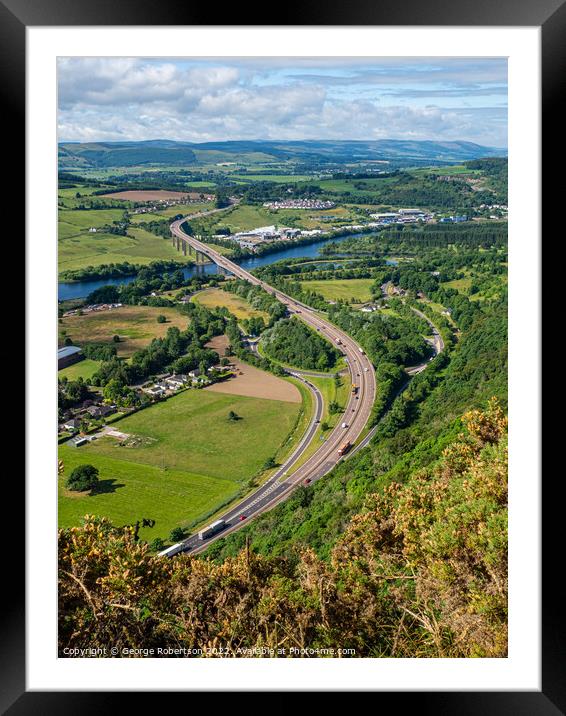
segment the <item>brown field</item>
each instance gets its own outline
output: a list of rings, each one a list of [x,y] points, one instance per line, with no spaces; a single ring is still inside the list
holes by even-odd
[[[296,386],[289,382],[241,361],[231,355],[230,360],[236,374],[233,378],[226,381],[208,386],[205,390],[222,393],[252,397],[277,400],[285,402],[301,403],[301,395]],[[224,357],[228,341],[226,335],[213,337],[206,345],[219,353],[220,357]]]
[[[199,199],[201,193],[193,192],[180,192],[161,190],[129,190],[101,195],[102,197],[135,201],[149,201],[173,199],[181,199],[188,196],[192,199]]]
[[[148,345],[154,337],[165,337],[168,327],[175,326],[183,330],[188,326],[188,317],[179,313],[176,309],[167,307],[129,306],[124,306],[114,309],[78,316],[63,317],[59,326],[59,343],[62,344],[65,336],[61,333],[66,330],[66,336],[71,337],[74,343],[80,346],[90,343],[110,343],[117,346],[118,356],[129,357],[136,351]],[[157,317],[161,314],[167,317],[167,323],[157,323]],[[115,344],[111,343],[114,335],[120,336],[120,342]]]

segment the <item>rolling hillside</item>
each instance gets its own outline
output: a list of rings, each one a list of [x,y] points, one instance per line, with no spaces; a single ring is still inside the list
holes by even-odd
[[[163,140],[135,142],[65,143],[59,145],[59,162],[61,168],[93,168],[135,166],[143,164],[182,165],[199,165],[224,161],[237,161],[251,164],[269,161],[313,162],[318,164],[375,161],[402,163],[443,163],[458,162],[491,156],[506,156],[506,150],[483,146],[468,142],[450,142],[387,140],[365,141],[240,141],[212,142],[198,144]]]

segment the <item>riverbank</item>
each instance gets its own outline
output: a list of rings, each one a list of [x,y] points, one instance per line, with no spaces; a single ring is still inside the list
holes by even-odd
[[[302,257],[311,258],[320,257],[320,249],[326,245],[335,242],[339,242],[369,233],[370,229],[353,234],[347,233],[337,237],[333,232],[332,236],[325,235],[307,244],[292,242],[287,242],[284,247],[266,254],[256,255],[235,261],[242,268],[249,271],[283,260]],[[60,281],[58,285],[58,297],[59,301],[84,298],[94,290],[106,285],[113,285],[128,284],[135,280],[137,274],[131,276],[118,278],[107,278],[83,281]],[[212,263],[206,263],[180,267],[186,279],[198,275],[209,275],[217,273],[217,266]]]

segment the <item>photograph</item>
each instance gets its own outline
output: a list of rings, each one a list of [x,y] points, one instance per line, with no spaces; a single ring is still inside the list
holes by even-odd
[[[508,658],[508,230],[509,62],[507,56],[461,56],[409,55],[331,55],[286,56],[283,42],[275,55],[202,56],[162,56],[58,55],[56,59],[56,194],[45,204],[57,218],[57,297],[46,291],[57,333],[57,414],[56,427],[57,575],[57,653],[59,659],[193,659],[504,660]],[[537,338],[526,319],[521,326],[525,350],[537,351]]]

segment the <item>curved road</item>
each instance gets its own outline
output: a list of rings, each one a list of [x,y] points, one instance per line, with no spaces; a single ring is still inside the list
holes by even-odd
[[[315,481],[327,474],[342,458],[338,453],[341,446],[347,442],[353,445],[363,431],[370,416],[376,393],[375,375],[373,366],[359,345],[347,334],[320,316],[312,309],[254,276],[210,247],[183,231],[182,224],[192,217],[188,216],[172,223],[170,227],[173,235],[208,257],[215,263],[237,277],[259,286],[273,294],[294,314],[333,343],[345,356],[352,383],[358,386],[357,395],[351,394],[342,419],[332,431],[327,439],[315,453],[288,478],[285,473],[300,457],[316,432],[316,422],[322,414],[322,402],[314,387],[307,379],[297,375],[315,395],[317,406],[313,420],[301,442],[289,459],[269,480],[220,517],[227,525],[221,532],[203,541],[195,534],[161,553],[170,555],[183,551],[201,552],[217,539],[244,526],[248,520],[267,510],[288,497],[297,486]]]

